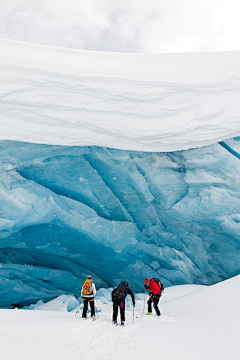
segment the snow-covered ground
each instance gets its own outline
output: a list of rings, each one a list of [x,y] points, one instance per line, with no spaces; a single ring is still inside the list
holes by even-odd
[[[178,359],[191,360],[229,359],[238,360],[240,356],[240,289],[240,276],[209,287],[193,285],[185,285],[167,288],[160,302],[162,315],[159,320],[155,315],[149,316],[143,315],[143,294],[137,296],[134,321],[131,301],[127,300],[126,323],[124,327],[111,325],[111,312],[110,291],[103,291],[97,301],[97,308],[102,311],[98,313],[98,319],[94,322],[90,319],[84,322],[81,318],[81,313],[76,316],[76,309],[69,313],[64,306],[58,311],[0,310],[1,327],[0,332],[1,360],[30,360],[35,359],[56,360],[65,359],[63,360],[87,359],[91,360],[134,359],[139,360],[148,358],[174,360]],[[59,303],[67,302],[64,297],[44,305],[53,310],[60,309]]]
[[[208,145],[240,135],[240,124],[239,120],[240,108],[240,52],[165,54],[131,54],[85,51],[51,47],[15,41],[0,39],[0,128],[0,140],[15,140],[35,143],[59,145],[94,145],[127,150],[148,151],[170,151],[181,150]]]

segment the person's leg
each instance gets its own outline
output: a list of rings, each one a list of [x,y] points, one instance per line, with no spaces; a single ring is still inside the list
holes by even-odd
[[[95,316],[95,308],[94,299],[91,299],[90,301],[91,313],[91,317],[94,316]]]
[[[117,322],[118,309],[118,305],[120,305],[115,301],[113,301],[113,320],[112,318],[113,322]]]
[[[84,305],[82,314],[82,318],[86,318],[87,317],[88,303],[88,299],[87,298],[83,298],[83,305]]]
[[[150,297],[147,302],[148,306],[148,313],[152,313],[152,297]]]
[[[121,318],[121,322],[125,322],[125,301],[122,301],[120,305],[120,312]]]
[[[160,298],[156,297],[153,298],[154,308],[158,317],[159,316],[161,315],[160,311],[158,307],[158,305]]]

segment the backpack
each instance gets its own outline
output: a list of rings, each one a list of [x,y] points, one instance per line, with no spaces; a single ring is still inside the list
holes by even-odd
[[[125,299],[125,298],[127,295],[127,289],[128,287],[126,282],[124,281],[122,281],[118,286],[116,289],[116,290],[114,294],[114,298],[115,297],[119,299]]]
[[[83,288],[82,293],[85,295],[90,295],[92,292],[91,282],[88,280],[86,280],[83,285]]]
[[[153,280],[159,285],[160,289],[160,293],[162,293],[164,291],[164,287],[160,280],[157,278],[152,278],[152,280]]]

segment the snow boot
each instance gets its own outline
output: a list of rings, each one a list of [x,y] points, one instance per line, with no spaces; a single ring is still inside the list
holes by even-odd
[[[121,321],[121,326],[124,326],[124,321]]]
[[[145,315],[153,315],[151,314],[153,313],[149,312]]]
[[[85,317],[82,318],[83,320],[87,320],[87,318]]]
[[[96,318],[94,314],[92,317],[91,317],[93,321],[97,319]]]

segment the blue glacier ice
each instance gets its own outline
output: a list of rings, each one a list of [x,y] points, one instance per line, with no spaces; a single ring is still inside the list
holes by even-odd
[[[96,147],[74,147],[43,145],[9,141],[0,142],[0,307],[27,306],[40,300],[48,301],[62,294],[72,294],[78,298],[83,281],[88,273],[92,274],[97,287],[113,287],[123,279],[127,280],[134,291],[142,291],[144,277],[160,277],[165,286],[190,283],[199,284],[212,284],[240,273],[240,137],[203,148],[167,153],[138,152]]]

